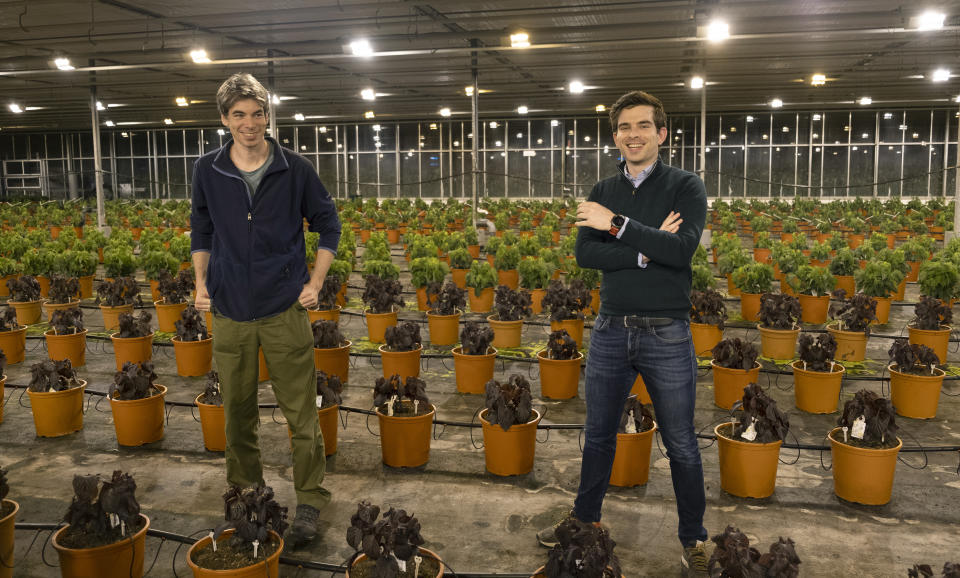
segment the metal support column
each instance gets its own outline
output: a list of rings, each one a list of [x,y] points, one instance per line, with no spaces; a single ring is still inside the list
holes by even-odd
[[[100,136],[99,117],[97,106],[97,102],[95,78],[95,74],[91,72],[90,101],[94,160],[95,182],[97,205],[97,220],[98,226],[101,230],[106,226],[105,219],[102,163]],[[95,64],[94,59],[90,59],[89,64],[92,68]]]
[[[478,161],[479,151],[479,140],[481,135],[479,127],[479,105],[478,98],[479,94],[478,75],[478,54],[476,50],[471,51],[471,62],[472,82],[473,88],[471,100],[472,144],[472,179],[473,187],[472,218],[473,226],[476,227],[477,221],[478,198],[479,194],[479,165]],[[476,48],[479,44],[476,39],[471,39],[471,47]]]

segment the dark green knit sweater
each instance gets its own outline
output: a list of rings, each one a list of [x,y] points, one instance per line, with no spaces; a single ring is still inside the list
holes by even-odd
[[[595,185],[588,199],[630,219],[619,240],[607,232],[585,227],[579,229],[576,247],[576,260],[581,267],[603,270],[601,290],[601,313],[607,315],[640,315],[688,319],[692,278],[691,259],[699,243],[706,217],[707,203],[704,184],[695,174],[669,166],[659,161],[651,174],[635,189],[623,173],[623,161],[617,175],[604,179]],[[678,211],[683,221],[677,233],[660,232],[659,227],[670,211]],[[651,259],[646,268],[639,268],[638,253]]]

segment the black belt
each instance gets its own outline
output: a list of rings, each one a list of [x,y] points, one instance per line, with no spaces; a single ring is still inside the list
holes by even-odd
[[[671,325],[676,319],[665,317],[654,317],[631,315],[633,316],[609,316],[611,323],[618,325],[622,323],[625,327],[641,328],[662,326]]]

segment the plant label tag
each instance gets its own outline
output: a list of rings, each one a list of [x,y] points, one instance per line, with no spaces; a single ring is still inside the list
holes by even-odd
[[[632,433],[637,433],[637,430],[634,417],[634,411],[630,410],[628,413],[628,417],[627,422],[625,428],[625,433],[631,434]]]
[[[212,551],[215,552],[217,551],[217,542],[214,537],[214,533],[212,530],[209,534],[210,540],[211,538],[211,543]]]
[[[751,417],[751,422],[749,426],[741,433],[741,438],[750,441],[755,441],[757,434],[755,427],[755,421]]]
[[[866,428],[865,416],[861,415],[861,416],[854,420],[851,430],[851,437],[858,439],[863,439],[865,434],[865,426]]]
[[[252,542],[253,548],[253,555],[254,559],[256,559],[258,554],[259,542],[260,541],[256,540]]]
[[[397,559],[398,566],[401,573],[406,572],[406,561]]]
[[[322,395],[317,395],[316,400],[316,406],[318,409],[322,408]]]

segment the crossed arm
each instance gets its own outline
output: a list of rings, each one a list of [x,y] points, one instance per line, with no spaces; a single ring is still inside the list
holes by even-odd
[[[622,243],[609,243],[593,241],[590,237],[597,237],[596,231],[602,231],[605,236],[609,229],[614,213],[599,203],[591,201],[587,201],[580,204],[577,209],[578,221],[574,224],[581,229],[580,239],[579,243],[589,243],[591,247],[589,251],[578,251],[578,262],[585,267],[605,269],[633,268],[639,266],[646,266],[650,258]],[[683,221],[679,212],[671,211],[661,225],[659,230],[676,234]]]

